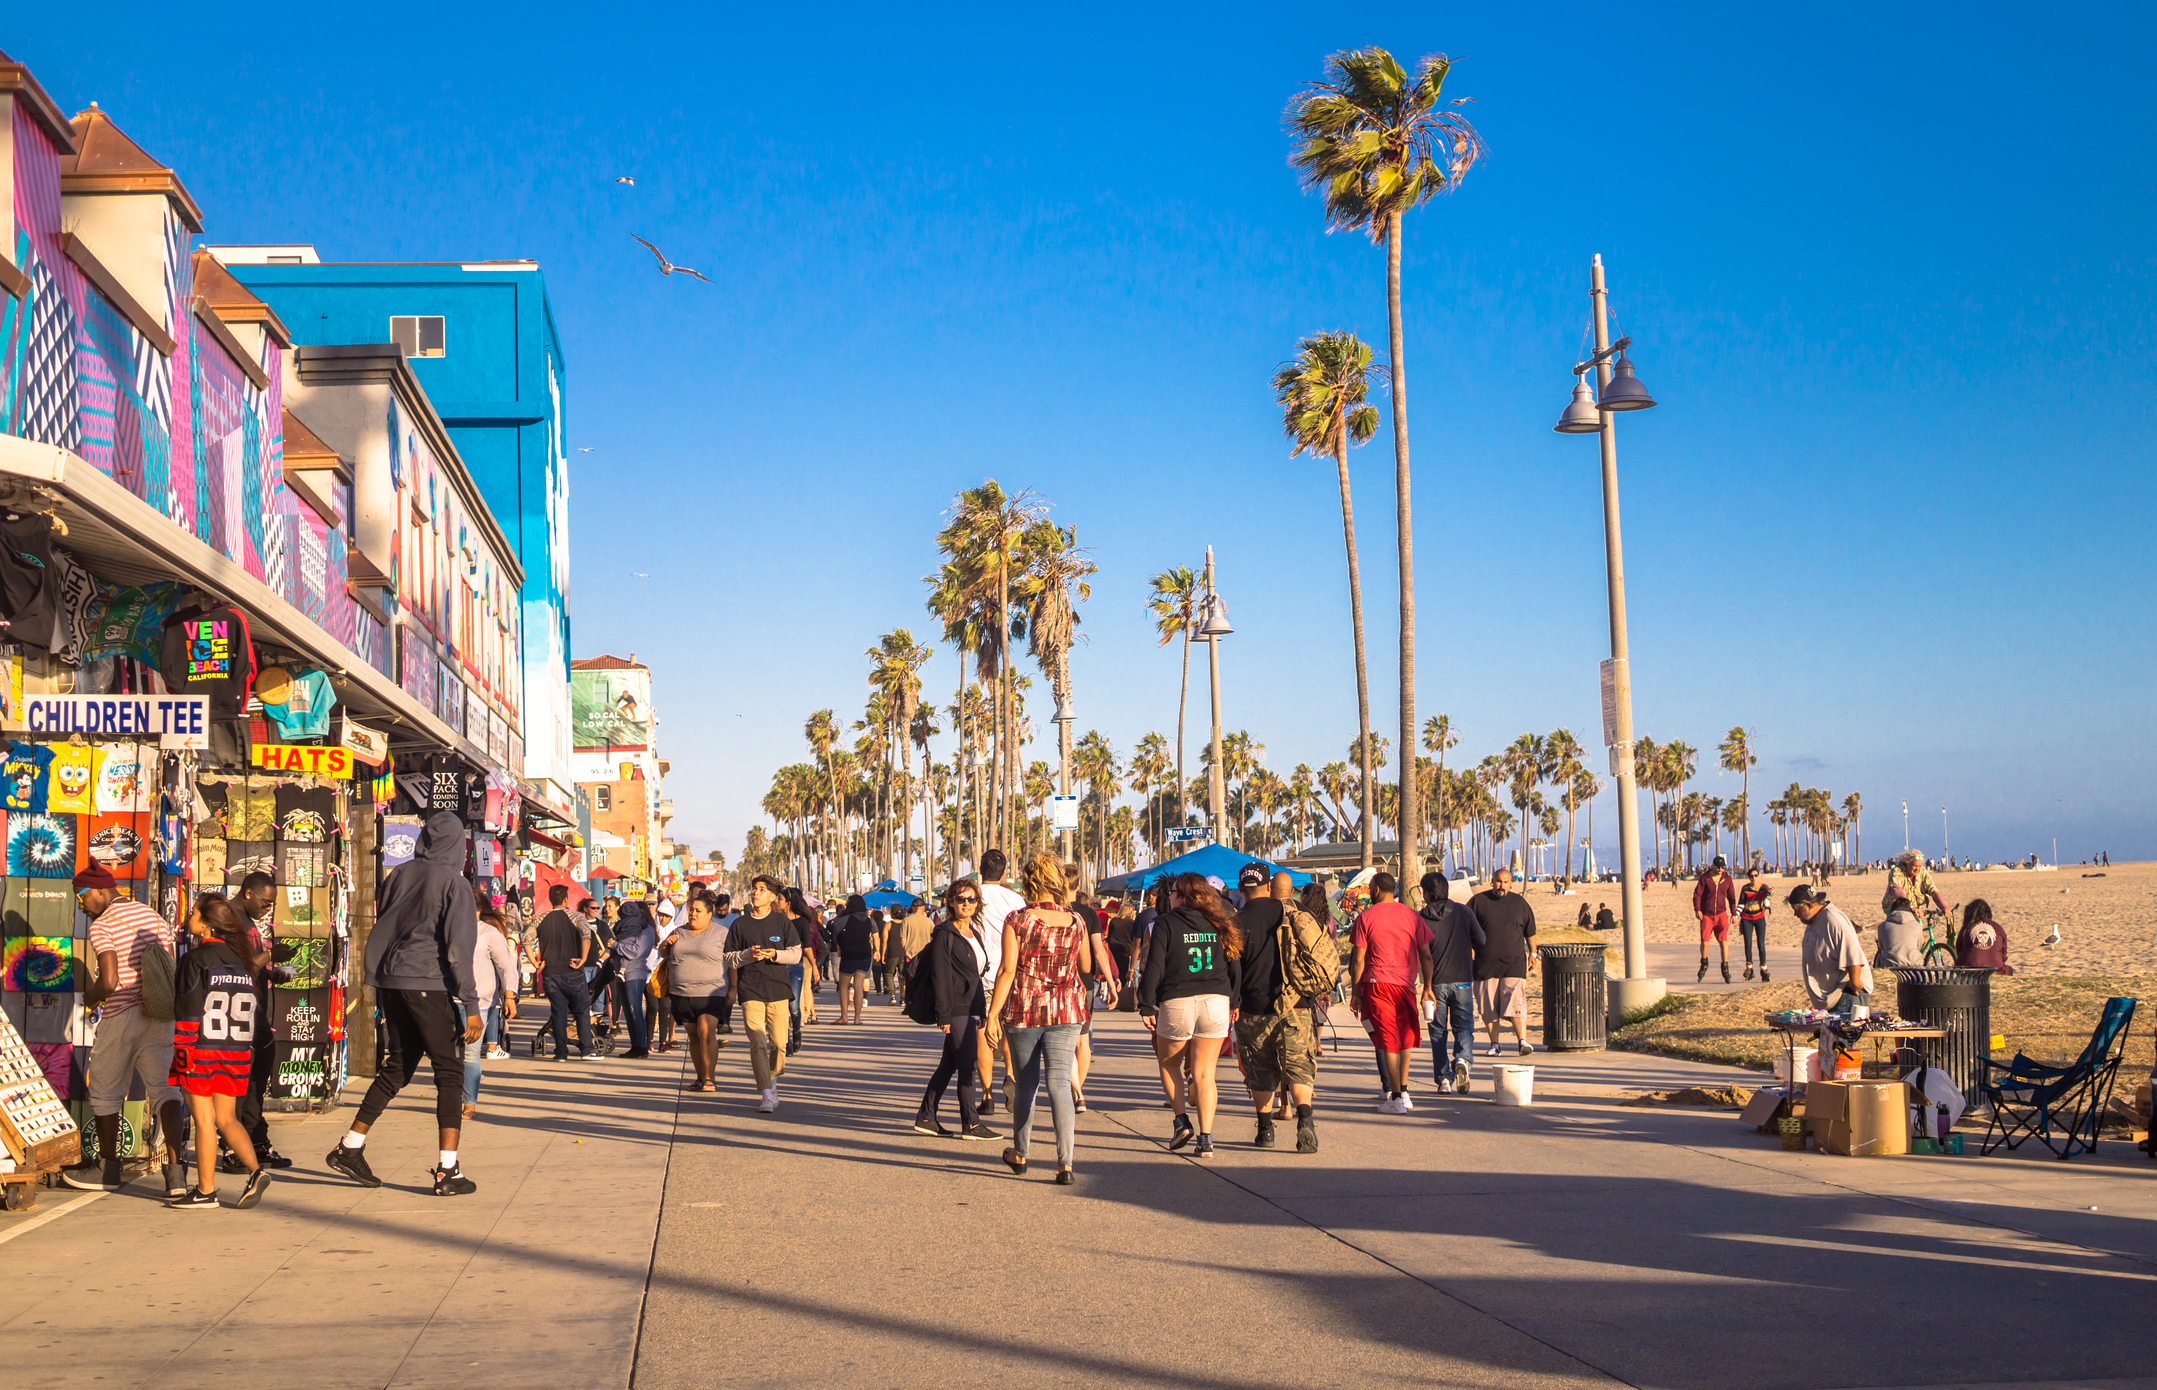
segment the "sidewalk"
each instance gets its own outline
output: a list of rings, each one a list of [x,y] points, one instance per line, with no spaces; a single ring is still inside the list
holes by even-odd
[[[0,1328],[9,1390],[156,1385],[161,1390],[285,1383],[316,1389],[527,1384],[536,1370],[581,1389],[626,1385],[665,1176],[678,1081],[670,1058],[641,1064],[535,1062],[522,1057],[488,1062],[479,1115],[465,1128],[459,1155],[480,1190],[466,1199],[435,1199],[427,1172],[438,1150],[426,1067],[371,1134],[366,1153],[385,1186],[368,1191],[326,1171],[321,1159],[345,1131],[364,1086],[348,1089],[346,1107],[319,1117],[272,1118],[273,1143],[296,1161],[251,1213],[229,1208],[240,1179],[220,1180],[228,1205],[217,1212],[168,1212],[154,1174],[0,1245]],[[74,1195],[47,1190],[30,1220]]]

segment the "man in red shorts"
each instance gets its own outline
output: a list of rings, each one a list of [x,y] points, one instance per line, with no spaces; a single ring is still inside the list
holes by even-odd
[[[1382,1114],[1406,1114],[1413,1108],[1407,1094],[1407,1064],[1410,1053],[1421,1046],[1420,1001],[1430,988],[1432,965],[1430,929],[1415,910],[1396,900],[1398,884],[1392,874],[1381,871],[1371,880],[1374,902],[1356,917],[1352,930],[1354,992],[1351,1004],[1369,1030],[1386,1067],[1389,1093],[1379,1108]]]
[[[1709,964],[1707,949],[1711,936],[1720,950],[1722,977],[1725,983],[1731,982],[1727,943],[1733,912],[1737,905],[1737,888],[1728,873],[1724,856],[1716,855],[1710,868],[1698,878],[1693,897],[1693,907],[1700,924],[1701,957],[1696,982],[1704,977]]]

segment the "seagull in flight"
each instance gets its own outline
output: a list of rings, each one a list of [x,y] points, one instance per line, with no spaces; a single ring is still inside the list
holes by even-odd
[[[676,265],[668,261],[662,253],[648,241],[632,234],[634,239],[650,251],[658,261],[663,274],[671,276],[676,273],[688,275],[706,283],[711,283],[706,276],[691,268]]]
[[[579,447],[578,452],[590,453],[594,451],[594,447]]]
[[[646,573],[632,572],[632,577],[641,578],[646,578],[650,576]]]
[[[633,186],[636,181],[635,176],[619,176],[613,180],[615,183]]]

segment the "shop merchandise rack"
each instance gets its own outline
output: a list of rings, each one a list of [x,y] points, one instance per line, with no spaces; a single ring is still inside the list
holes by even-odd
[[[10,1171],[0,1172],[0,1207],[13,1212],[34,1206],[38,1180],[80,1160],[81,1135],[65,1103],[55,1094],[42,1067],[11,1021],[0,1013],[0,1145],[4,1145]]]

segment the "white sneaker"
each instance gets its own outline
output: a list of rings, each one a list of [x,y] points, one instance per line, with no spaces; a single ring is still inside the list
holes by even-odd
[[[495,1060],[508,1059],[511,1055],[508,1050],[497,1047],[485,1053],[485,1058]]]
[[[1388,1097],[1379,1108],[1380,1113],[1390,1115],[1402,1115],[1407,1113],[1401,1098],[1397,1097]]]
[[[1401,1109],[1401,1113],[1408,1113],[1413,1111],[1415,1107],[1411,1096],[1405,1090],[1398,1099]]]
[[[762,1091],[760,1100],[757,1106],[757,1110],[762,1113],[771,1113],[777,1110],[779,1104],[774,1088]]]
[[[1518,1043],[1518,1050],[1517,1055],[1524,1056],[1531,1055],[1535,1050],[1532,1044],[1524,1039]]]

